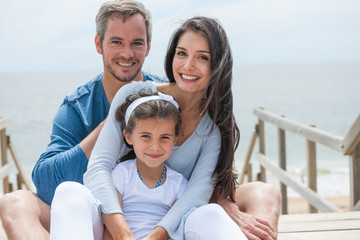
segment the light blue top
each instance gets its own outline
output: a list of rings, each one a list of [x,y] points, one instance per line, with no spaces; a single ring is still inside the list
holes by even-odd
[[[213,123],[207,113],[206,113],[191,136],[180,146],[175,150],[167,161],[167,165],[184,176],[189,182],[184,193],[164,217],[158,225],[166,229],[171,238],[176,239],[183,239],[184,225],[186,219],[189,213],[197,207],[207,204],[211,196],[213,190],[214,184],[212,180],[212,174],[215,168],[220,150],[221,140],[219,129],[216,127],[211,131]],[[92,192],[99,202],[99,207],[101,211],[108,214],[113,213],[122,213],[114,185],[112,180],[111,171],[115,166],[118,159],[129,151],[125,144],[119,122],[116,121],[114,113],[119,105],[124,102],[127,96],[146,88],[152,91],[156,91],[156,84],[151,82],[133,82],[121,88],[117,93],[111,105],[108,117],[99,136],[91,155],[86,173],[84,175],[84,183]]]
[[[76,89],[74,93],[66,97],[57,112],[53,121],[51,140],[45,151],[40,157],[36,163],[32,172],[32,178],[37,190],[37,196],[45,202],[50,205],[52,201],[56,187],[61,183],[65,181],[73,181],[83,183],[83,175],[87,168],[88,160],[85,154],[78,144],[95,129],[105,118],[108,114],[110,106],[105,94],[102,84],[103,72],[92,80]],[[146,72],[142,72],[145,81],[167,82],[166,78],[157,76]]]

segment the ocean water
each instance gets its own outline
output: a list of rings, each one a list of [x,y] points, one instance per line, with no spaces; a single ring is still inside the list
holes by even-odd
[[[360,112],[360,62],[351,63],[327,63],[238,66],[234,68],[233,78],[234,110],[241,133],[241,141],[236,154],[236,167],[241,171],[246,153],[249,147],[251,135],[257,120],[253,113],[253,108],[262,107],[266,110],[304,124],[312,124],[322,130],[344,137]],[[12,73],[0,73],[0,116],[7,116],[11,118],[11,124],[6,131],[11,138],[27,179],[31,180],[31,171],[36,161],[49,142],[52,123],[53,118],[65,95],[70,94],[80,85],[92,79],[100,71],[73,72]],[[317,144],[318,188],[319,193],[324,196],[337,196],[349,194],[349,167],[348,157]],[[306,166],[306,155],[305,140],[293,134],[287,134],[287,162],[289,171],[301,181],[307,182],[304,172]],[[277,162],[277,128],[265,123],[266,135],[266,154],[272,161]],[[164,75],[162,70],[154,69],[145,69],[153,73]],[[277,184],[276,180],[269,175],[269,181]],[[290,190],[289,195],[297,195]],[[258,168],[255,162],[254,171]]]

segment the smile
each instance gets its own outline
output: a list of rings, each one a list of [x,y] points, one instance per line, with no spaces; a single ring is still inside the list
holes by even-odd
[[[117,62],[118,65],[125,67],[129,67],[133,65],[135,64],[133,62],[129,63],[121,62]]]
[[[199,77],[197,76],[184,74],[180,74],[180,75],[183,79],[193,81],[199,79]]]
[[[158,158],[162,156],[162,154],[147,154],[147,156],[151,157],[149,158],[154,158],[154,159]]]

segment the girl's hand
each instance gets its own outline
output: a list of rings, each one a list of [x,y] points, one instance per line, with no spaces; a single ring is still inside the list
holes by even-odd
[[[135,240],[134,236],[133,236],[127,223],[123,215],[119,213],[113,214],[106,214],[102,213],[102,217],[105,224],[104,235],[104,240],[107,236],[107,240],[109,239],[116,240]]]
[[[169,236],[167,232],[164,228],[160,227],[156,227],[142,240],[165,240],[169,239]]]

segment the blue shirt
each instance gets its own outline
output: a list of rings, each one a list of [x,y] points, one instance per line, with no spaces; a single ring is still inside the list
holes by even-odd
[[[95,129],[107,116],[109,111],[110,105],[106,97],[102,84],[103,72],[86,84],[77,88],[74,93],[66,97],[57,112],[53,121],[51,140],[47,147],[46,151],[42,154],[36,163],[32,172],[32,179],[37,189],[37,194],[40,199],[50,205],[52,201],[56,187],[61,183],[65,181],[75,181],[83,184],[83,175],[87,168],[88,160],[85,154],[78,144]],[[166,78],[143,72],[144,81],[168,82]]]

